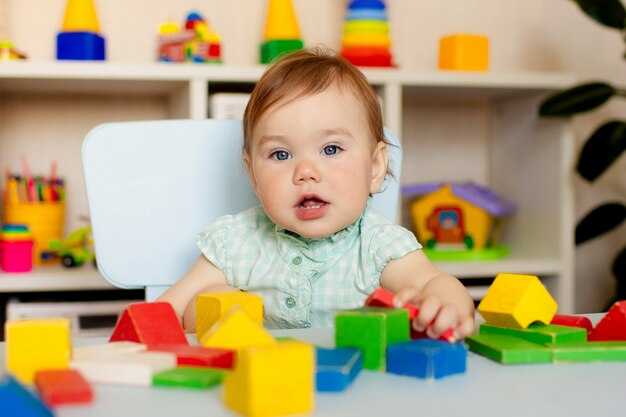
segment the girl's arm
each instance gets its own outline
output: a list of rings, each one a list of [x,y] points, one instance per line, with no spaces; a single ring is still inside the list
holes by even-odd
[[[196,319],[195,314],[196,296],[203,293],[237,291],[237,289],[227,285],[224,273],[201,254],[188,272],[177,282],[155,301],[160,301],[169,302],[173,307],[185,331],[194,332]]]
[[[437,269],[428,259],[420,249],[407,254],[401,258],[389,262],[381,274],[381,285],[386,289],[395,293],[394,303],[400,307],[410,302],[420,308],[419,314],[413,322],[413,327],[420,332],[426,330],[429,337],[437,338],[446,330],[451,327],[455,329],[455,338],[460,340],[474,331],[474,304],[472,299],[462,283],[456,278]]]

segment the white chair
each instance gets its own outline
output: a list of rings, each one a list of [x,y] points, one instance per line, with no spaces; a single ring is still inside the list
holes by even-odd
[[[147,301],[153,300],[184,275],[200,253],[195,244],[195,235],[216,218],[225,214],[233,214],[258,204],[249,182],[241,156],[242,134],[242,122],[233,120],[168,120],[103,124],[93,129],[85,138],[82,149],[82,160],[98,268],[103,277],[119,288],[145,288]],[[391,179],[384,186],[385,190],[373,197],[373,206],[395,222],[399,197],[399,182]],[[401,152],[398,139],[387,130],[386,137],[397,146],[389,149],[392,170],[398,177],[401,169]]]

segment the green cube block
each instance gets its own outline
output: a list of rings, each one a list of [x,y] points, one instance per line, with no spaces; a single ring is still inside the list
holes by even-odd
[[[573,342],[586,342],[587,338],[587,333],[586,329],[555,325],[547,325],[538,323],[530,325],[527,329],[516,329],[486,324],[481,324],[480,329],[480,334],[484,335],[491,334],[497,334],[513,336],[531,342],[543,345],[549,343],[553,344]]]
[[[224,375],[224,371],[216,369],[200,367],[178,367],[158,373],[153,376],[153,386],[181,387],[200,389],[209,388],[220,384]]]
[[[552,350],[553,361],[558,362],[580,362],[603,361],[626,361],[626,342],[622,341],[603,341],[601,342],[583,342],[571,343],[551,344],[546,346]]]
[[[303,41],[299,39],[272,39],[274,40],[269,40],[261,44],[260,50],[261,58],[261,63],[266,64],[270,63],[281,55],[291,52],[303,49]]]
[[[552,356],[550,349],[538,344],[534,343],[508,335],[496,334],[480,334],[467,337],[465,341],[470,350],[496,361],[507,364],[526,363],[542,363],[551,362]]]
[[[364,307],[356,309],[342,311],[336,315],[336,347],[354,347],[363,351],[363,369],[386,371],[386,349],[389,344],[409,340],[409,320],[408,311],[404,309],[393,309],[381,307]]]

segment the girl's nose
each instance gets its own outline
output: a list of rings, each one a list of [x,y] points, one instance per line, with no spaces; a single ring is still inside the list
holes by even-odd
[[[315,182],[319,182],[321,179],[321,173],[319,169],[313,162],[306,160],[302,160],[297,163],[296,168],[294,172],[293,180],[294,184],[297,184],[310,181]]]

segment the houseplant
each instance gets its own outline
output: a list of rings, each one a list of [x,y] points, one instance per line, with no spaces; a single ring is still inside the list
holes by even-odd
[[[609,120],[597,128],[585,142],[578,157],[576,170],[584,180],[593,183],[620,157],[626,148],[626,120]],[[540,105],[539,114],[545,117],[567,117],[598,108],[614,97],[626,98],[626,90],[621,90],[605,81],[594,81],[577,85],[550,96]],[[618,227],[626,218],[626,206],[620,200],[601,203],[584,216],[577,224],[575,232],[575,244],[579,245]],[[619,0],[574,0],[584,13],[600,24],[620,31],[622,36],[626,35],[626,10]],[[617,289],[613,301],[626,299],[626,245],[617,254],[612,265],[612,271],[617,281]]]

